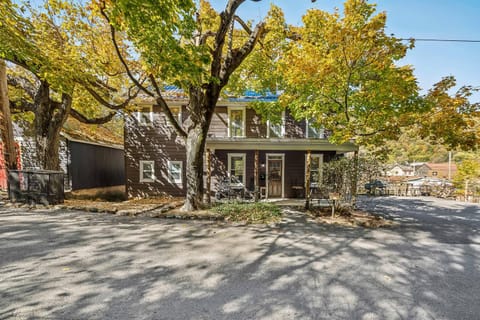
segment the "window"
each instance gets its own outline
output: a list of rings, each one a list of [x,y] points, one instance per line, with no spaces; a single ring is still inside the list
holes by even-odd
[[[173,116],[177,121],[178,124],[182,125],[182,120],[181,107],[179,106],[174,106],[176,107],[171,107],[170,109]]]
[[[320,139],[325,138],[324,129],[322,128],[317,127],[317,126],[314,120],[308,120],[307,118],[306,123],[306,138],[316,139]]]
[[[245,108],[230,108],[228,111],[228,131],[229,137],[245,137]]]
[[[180,184],[182,184],[182,171],[183,165],[182,161],[168,161],[168,171],[169,181],[173,183]]]
[[[154,182],[155,178],[154,171],[154,161],[140,161],[140,182]]]
[[[153,117],[152,106],[142,106],[137,109],[136,116],[138,122],[142,125],[148,125],[152,124],[153,120]]]
[[[285,112],[282,112],[282,114],[280,122],[276,123],[273,122],[269,120],[267,120],[267,137],[270,138],[279,138],[284,137],[285,133]]]
[[[312,187],[317,187],[321,185],[322,181],[322,171],[323,155],[321,154],[311,154],[310,171],[310,183]]]
[[[228,169],[230,181],[231,184],[236,185],[234,184],[241,185],[245,185],[245,154],[228,154]]]

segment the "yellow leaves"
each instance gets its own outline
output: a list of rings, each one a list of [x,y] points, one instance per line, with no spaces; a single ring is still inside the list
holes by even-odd
[[[398,131],[396,117],[415,109],[414,103],[418,88],[411,66],[397,67],[394,63],[405,55],[407,47],[397,39],[386,36],[384,31],[386,19],[385,13],[375,14],[375,6],[362,1],[348,0],[345,4],[343,17],[337,12],[332,14],[319,10],[309,10],[303,18],[304,26],[299,29],[300,37],[289,46],[280,63],[285,89],[285,98],[280,99],[296,106],[309,106],[308,116],[323,118],[323,125],[333,132],[333,137],[337,140],[348,139],[362,136],[365,143],[371,135],[373,140],[379,131],[393,138]],[[295,108],[296,114],[304,116],[308,113],[301,108]]]
[[[220,23],[220,17],[218,13],[214,10],[209,1],[204,0],[200,0],[200,7],[199,14],[201,22],[201,29],[204,31],[213,30],[217,30]]]

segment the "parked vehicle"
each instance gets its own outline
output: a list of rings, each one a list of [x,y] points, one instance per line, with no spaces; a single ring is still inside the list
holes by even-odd
[[[372,180],[364,185],[364,187],[366,190],[368,194],[372,194],[376,192],[376,190],[379,190],[380,194],[384,194],[387,187],[387,185],[385,182],[378,180]]]

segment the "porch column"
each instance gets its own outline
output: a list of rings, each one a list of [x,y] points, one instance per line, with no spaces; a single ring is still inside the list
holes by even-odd
[[[257,150],[255,150],[254,159],[254,196],[255,202],[258,202],[259,198],[259,151]]]
[[[358,174],[359,174],[358,171],[359,168],[358,163],[358,151],[355,151],[354,154],[354,168],[351,190],[351,203],[353,207],[355,207],[357,194]]]
[[[211,151],[212,150],[208,149],[206,151],[206,168],[207,172],[206,185],[206,191],[207,195],[206,198],[207,204],[211,204]]]
[[[306,201],[305,208],[308,209],[310,208],[310,179],[311,173],[310,175],[311,169],[311,151],[307,149],[306,169],[305,172],[305,199]]]

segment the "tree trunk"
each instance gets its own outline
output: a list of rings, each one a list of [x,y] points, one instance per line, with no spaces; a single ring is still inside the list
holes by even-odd
[[[4,146],[4,155],[6,167],[8,169],[17,169],[17,156],[14,139],[13,133],[13,129],[10,111],[8,92],[6,69],[6,65],[4,61],[0,58],[0,118],[1,116],[0,125],[1,136]]]
[[[35,112],[35,140],[37,156],[37,162],[41,169],[50,170],[60,170],[59,151],[60,133],[71,109],[72,99],[71,95],[66,94],[62,94],[62,102],[53,101],[50,97],[50,92],[48,83],[42,81],[35,98],[36,109]]]
[[[201,126],[197,125],[193,129],[189,131],[186,140],[186,171],[187,193],[185,203],[182,209],[185,211],[190,211],[202,209],[203,201],[204,188],[203,183],[203,158],[206,140],[206,137]]]
[[[203,205],[204,187],[203,181],[204,165],[204,155],[207,136],[210,124],[219,95],[220,89],[217,85],[212,85],[204,92],[201,87],[191,87],[189,91],[189,103],[188,108],[189,114],[189,118],[187,126],[186,149],[186,174],[187,192],[185,202],[182,211],[190,211],[202,209]]]

